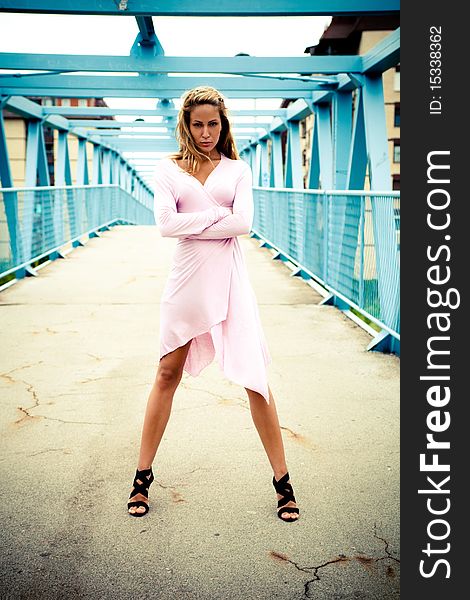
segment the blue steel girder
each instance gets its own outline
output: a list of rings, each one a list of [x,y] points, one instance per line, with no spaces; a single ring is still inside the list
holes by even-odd
[[[148,128],[156,131],[159,130],[164,132],[175,129],[167,123],[144,121],[114,121],[106,120],[105,122],[91,119],[74,119],[70,124],[72,132],[79,127],[87,128],[106,129],[113,129],[130,128],[135,129]],[[232,129],[245,128],[251,128],[267,130],[271,125],[270,121],[259,122],[242,121],[232,122]]]
[[[210,76],[198,77],[169,77],[165,75],[150,75],[134,77],[126,76],[113,76],[105,77],[89,75],[42,75],[14,76],[4,75],[0,76],[0,93],[4,95],[32,95],[34,90],[43,90],[40,95],[70,97],[83,97],[83,89],[92,97],[123,97],[130,92],[136,97],[152,91],[151,97],[178,97],[187,90],[202,84],[212,86],[229,95],[248,93],[248,97],[255,97],[259,94],[271,93],[273,97],[288,97],[294,93],[298,97],[307,97],[317,90],[329,90],[337,88],[337,83],[324,83],[316,81],[291,80],[281,81],[275,78],[263,79],[252,77],[214,77]]]
[[[351,144],[348,164],[348,168],[345,189],[352,190],[359,190],[364,188],[367,166],[367,154],[364,119],[364,108],[362,88],[358,88],[356,92],[355,109]]]
[[[353,3],[348,0],[293,0],[267,0],[261,3],[250,0],[239,0],[235,3],[230,0],[221,0],[216,4],[212,1],[204,0],[197,2],[193,0],[167,0],[163,3],[157,0],[121,0],[117,2],[113,0],[81,0],[80,4],[72,0],[0,0],[0,11],[9,12],[29,12],[69,14],[144,16],[153,15],[184,16],[282,16],[351,15],[355,16],[389,14],[397,13],[400,8],[400,0],[357,0]]]
[[[363,73],[363,61],[367,56],[349,55],[290,57],[281,56],[275,57],[236,56],[232,57],[219,57],[141,56],[137,55],[125,56],[97,55],[40,54],[24,53],[0,53],[0,68],[12,70],[80,71],[105,72],[160,74],[177,73],[252,75],[259,74],[300,74],[311,73],[327,75],[334,75],[340,73]],[[372,65],[373,57],[369,57]]]
[[[272,131],[270,135],[271,141],[271,157],[270,180],[270,187],[282,188],[284,180],[283,169],[282,146],[282,131]]]
[[[138,116],[140,117],[153,116],[177,117],[179,111],[176,109],[144,109],[96,107],[77,107],[55,106],[43,106],[39,113],[39,119],[43,115],[63,115],[64,117],[91,116],[97,117],[106,116]],[[275,108],[271,109],[235,109],[229,111],[233,117],[258,117],[262,116],[285,117],[287,109],[283,108]],[[18,96],[16,100],[26,100]],[[40,109],[40,105],[35,105]]]
[[[164,56],[164,50],[155,32],[153,22],[151,16],[145,15],[147,16],[136,16],[136,21],[139,28],[139,32],[130,51],[131,56],[150,58],[154,58],[156,56]]]
[[[26,150],[25,187],[47,186],[50,185],[42,120],[35,119],[28,121]],[[32,256],[33,230],[34,225],[35,203],[35,197],[34,192],[27,192],[23,194],[23,207],[22,224],[21,229],[23,233],[23,260],[28,261]],[[44,213],[43,219],[52,221],[53,217],[53,208],[49,196],[41,203],[41,207]]]
[[[313,126],[313,132],[311,145],[310,150],[310,162],[308,178],[308,189],[319,189],[320,185],[320,160],[319,151],[318,128],[318,123],[317,119],[314,119]]]
[[[79,138],[78,143],[78,151],[77,170],[76,177],[77,185],[85,185],[89,184],[88,162],[87,157],[87,143],[86,139]]]
[[[285,182],[284,187],[291,188],[303,189],[302,160],[299,126],[299,121],[295,120],[289,120],[287,123],[287,145],[286,149]]]
[[[318,151],[320,171],[320,183],[322,189],[333,189],[333,156],[332,137],[330,112],[331,108],[330,104],[325,103],[315,104],[315,116],[318,144]]]
[[[93,144],[93,152],[92,175],[92,184],[97,185],[103,183],[102,176],[102,157],[101,159],[102,151],[102,147],[98,144]]]
[[[13,261],[17,264],[22,263],[22,243],[20,230],[18,226],[18,198],[16,192],[13,191],[9,192],[3,192],[4,207],[8,230],[8,235],[11,253]],[[13,179],[11,173],[7,141],[3,117],[3,111],[0,105],[0,186],[7,188],[13,188]]]
[[[336,189],[345,189],[348,170],[349,151],[351,144],[352,114],[352,91],[340,91],[334,94],[332,112],[333,162],[333,187]]]
[[[381,308],[381,320],[391,328],[396,328],[399,316],[399,294],[395,294],[399,284],[399,257],[395,233],[395,217],[392,203],[384,202],[377,198],[372,204],[372,216],[376,255],[377,278],[379,282],[379,296]],[[368,161],[370,184],[371,190],[383,190],[390,189],[391,183],[390,163],[388,146],[383,89],[383,82],[381,74],[364,75],[363,93],[365,133],[368,156]]]
[[[268,151],[268,139],[263,139],[259,141],[260,150],[260,154],[259,173],[258,183],[254,183],[254,185],[259,185],[263,187],[268,187],[270,178],[269,168]]]
[[[55,185],[61,186],[72,185],[72,181],[68,145],[68,133],[64,131],[58,131],[58,144],[57,167],[57,171],[55,174]]]

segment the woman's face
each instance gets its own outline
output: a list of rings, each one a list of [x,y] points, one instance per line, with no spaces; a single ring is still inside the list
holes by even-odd
[[[203,104],[194,107],[190,113],[190,131],[197,148],[208,155],[216,146],[218,142],[222,128],[220,116],[218,108],[210,104]]]

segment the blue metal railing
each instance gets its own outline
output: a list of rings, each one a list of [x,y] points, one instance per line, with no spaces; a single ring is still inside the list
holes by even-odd
[[[400,192],[297,190],[254,187],[255,212],[253,233],[263,239],[349,307],[353,308],[399,340],[399,314]]]
[[[59,250],[64,244],[76,241],[85,234],[91,234],[101,228],[119,223],[138,224],[154,224],[153,208],[148,197],[142,202],[117,185],[85,185],[79,186],[20,188],[0,188],[0,277],[19,271],[41,258]]]

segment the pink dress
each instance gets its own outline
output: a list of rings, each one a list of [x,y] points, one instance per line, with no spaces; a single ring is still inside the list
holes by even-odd
[[[272,361],[266,342],[259,316],[256,297],[248,277],[244,255],[237,236],[250,233],[254,215],[251,168],[243,160],[232,160],[222,154],[220,162],[209,175],[204,184],[181,168],[169,158],[160,159],[157,164],[154,181],[155,189],[154,215],[156,223],[162,236],[178,238],[171,271],[162,294],[160,318],[160,359],[168,353],[192,340],[184,366],[185,371],[195,377],[216,358],[220,367],[227,378],[262,395],[269,405],[269,395],[266,366]]]

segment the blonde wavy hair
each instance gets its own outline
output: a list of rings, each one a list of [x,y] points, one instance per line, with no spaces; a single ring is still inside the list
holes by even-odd
[[[238,152],[231,130],[231,126],[228,115],[228,111],[225,105],[225,101],[221,93],[215,88],[208,86],[200,86],[187,91],[182,97],[182,104],[177,117],[176,138],[179,144],[179,151],[167,157],[176,160],[185,160],[188,166],[187,171],[191,174],[198,172],[202,163],[210,159],[197,148],[190,131],[190,112],[196,106],[204,104],[209,104],[218,108],[221,121],[221,130],[216,149],[230,159],[239,160],[240,158]]]

